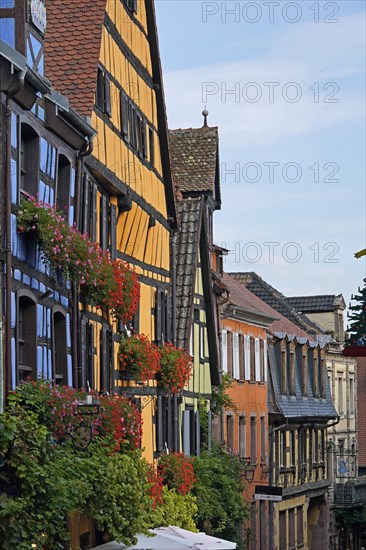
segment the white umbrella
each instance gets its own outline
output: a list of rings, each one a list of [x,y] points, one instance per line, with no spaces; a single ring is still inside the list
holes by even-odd
[[[189,540],[184,540],[180,537],[168,534],[157,533],[153,530],[149,531],[156,536],[150,537],[141,534],[137,535],[137,544],[133,546],[127,546],[122,543],[118,543],[114,541],[96,547],[92,550],[199,550],[202,548]]]
[[[215,537],[207,535],[201,532],[199,533],[195,533],[178,527],[172,526],[167,527],[161,527],[154,530],[154,532],[161,534],[178,537],[181,537],[181,540],[188,540],[191,542],[196,544],[196,546],[202,550],[235,550],[237,546],[236,543]]]

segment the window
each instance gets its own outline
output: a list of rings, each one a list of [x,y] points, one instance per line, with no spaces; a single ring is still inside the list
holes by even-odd
[[[261,416],[260,421],[260,438],[261,452],[260,450],[261,458],[261,463],[266,463],[266,431],[265,416]]]
[[[314,395],[315,397],[319,397],[320,392],[319,383],[319,364],[318,349],[316,348],[314,349],[313,362],[313,387]]]
[[[112,355],[111,351],[112,347],[112,342],[113,334],[109,327],[103,324],[102,328],[100,330],[100,351],[101,363],[100,374],[99,387],[100,391],[106,391],[111,392],[111,370],[112,364],[111,366]]]
[[[296,393],[295,386],[295,351],[291,346],[290,355],[290,394],[294,395]]]
[[[30,126],[22,123],[21,128],[20,166],[20,191],[35,196],[38,190],[39,172],[39,136]]]
[[[160,452],[166,451],[166,449],[174,449],[174,428],[172,396],[166,397],[158,396],[156,401],[157,405],[156,414],[157,424],[156,429],[157,447],[157,451]],[[189,411],[183,411],[183,431],[186,422],[187,424],[187,434],[189,431]],[[189,446],[189,436],[185,443]],[[189,454],[190,450],[189,448],[187,454]]]
[[[256,416],[251,416],[250,421],[250,453],[252,463],[257,463],[257,429]]]
[[[37,354],[36,350],[37,338],[36,332],[37,322],[37,316],[36,303],[29,296],[19,296],[18,308],[17,339],[17,354],[18,376],[18,382],[25,380],[29,377],[35,380],[37,373]]]
[[[105,114],[109,117],[111,117],[111,94],[110,79],[109,75],[100,68],[98,68],[97,80],[96,97],[96,106]]]
[[[154,166],[155,161],[155,157],[154,138],[154,132],[150,127],[149,130],[149,161],[151,166]]]
[[[281,347],[281,393],[287,393],[287,353],[285,345]]]
[[[138,1],[136,0],[123,0],[123,2],[129,11],[133,13],[137,13],[138,3]]]
[[[280,545],[279,550],[287,550],[287,526],[286,515],[286,511],[280,511],[279,514],[279,533]]]
[[[280,466],[284,469],[287,465],[286,457],[287,453],[286,442],[286,432],[281,432],[280,435]]]
[[[80,335],[81,349],[82,384],[82,387],[87,388],[89,384],[91,389],[95,389],[94,362],[96,353],[95,342],[94,340],[95,336],[94,324],[88,322],[87,318],[82,318],[81,323]]]
[[[256,378],[255,374],[255,339],[252,337],[250,337],[250,380],[251,382],[255,382]]]
[[[340,415],[342,416],[344,413],[344,408],[343,389],[343,375],[340,373],[338,373],[338,410]]]
[[[69,202],[70,193],[71,171],[71,165],[68,159],[64,155],[60,154],[58,159],[57,182],[57,188],[56,205],[58,209],[62,211],[68,216]]]
[[[227,437],[226,436],[227,441],[227,445],[230,449],[234,450],[234,416],[232,415],[227,415],[226,419],[226,423]]]
[[[15,21],[14,17],[3,17],[0,9],[0,33],[1,39],[8,44],[13,48],[15,48]],[[0,6],[5,8],[12,7],[10,0],[5,0],[5,4],[3,7],[3,3],[0,3]]]
[[[68,385],[68,375],[67,352],[66,320],[65,315],[59,311],[55,311],[53,318],[53,334],[52,339],[53,343],[54,365],[54,378],[56,384],[64,385]]]
[[[227,370],[228,374],[232,379],[233,375],[233,336],[232,332],[227,332]]]
[[[80,226],[81,231],[87,233],[91,239],[96,240],[96,223],[98,214],[97,211],[97,185],[86,172],[82,187]]]
[[[350,377],[349,382],[349,390],[350,394],[349,401],[349,413],[350,415],[354,415],[355,413],[355,405],[354,384],[354,379]]]
[[[307,434],[305,429],[301,429],[299,433],[298,448],[299,464],[302,465],[306,463],[307,449]]]
[[[295,431],[291,431],[289,435],[290,435],[290,465],[291,467],[295,467],[296,462],[295,447],[295,440],[296,438]]]
[[[186,406],[186,410],[183,413],[183,452],[188,456],[194,456],[199,454],[199,414],[195,412],[192,406]]]
[[[243,458],[246,456],[246,417],[244,416],[240,416],[239,419],[239,456]]]
[[[288,514],[289,532],[289,547],[288,545],[289,550],[291,550],[295,548],[296,547],[295,542],[295,508],[293,508],[288,510]]]
[[[260,378],[261,382],[264,382],[265,380],[265,357],[264,340],[260,339]]]
[[[302,356],[302,395],[307,395],[307,384],[308,382],[307,377],[308,357],[308,353],[306,347],[303,351]]]
[[[239,376],[240,380],[244,380],[245,376],[244,368],[245,366],[245,357],[244,340],[244,336],[241,334],[239,334]]]
[[[320,369],[319,373],[320,379],[320,393],[322,397],[326,397],[326,384],[327,372],[326,367],[325,354],[323,350],[320,355]]]
[[[164,342],[172,340],[171,339],[170,329],[171,325],[170,321],[171,309],[171,301],[169,296],[165,292],[163,288],[157,288],[156,291],[155,325],[155,340],[157,344],[164,344]],[[194,348],[194,338],[195,324],[193,324],[191,330],[192,346],[193,356],[195,351]],[[195,310],[199,314],[199,310]]]
[[[104,193],[100,193],[100,197],[99,202],[100,206],[99,213],[100,211],[99,218],[99,239],[100,247],[104,250],[109,249],[109,206],[108,197]]]
[[[303,547],[304,543],[304,539],[303,510],[303,506],[299,506],[298,508],[297,506],[297,542],[298,548],[299,548]]]
[[[313,457],[312,455],[313,464],[318,464],[319,462],[319,434],[318,430],[315,429],[313,432]]]

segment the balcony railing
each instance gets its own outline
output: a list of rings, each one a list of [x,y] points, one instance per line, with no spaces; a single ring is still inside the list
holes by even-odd
[[[347,506],[362,505],[366,504],[366,477],[365,477],[354,480],[345,482],[346,483],[337,483],[335,486],[334,500],[334,504],[338,506]]]

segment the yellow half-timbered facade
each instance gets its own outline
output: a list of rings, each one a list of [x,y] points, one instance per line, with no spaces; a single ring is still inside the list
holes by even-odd
[[[144,423],[143,447],[147,458],[152,461],[156,448],[156,435],[153,422],[156,403],[156,383],[151,381],[150,388],[138,388],[119,367],[118,352],[120,339],[134,333],[144,334],[158,345],[173,339],[171,310],[172,280],[170,241],[177,228],[174,197],[170,171],[166,118],[153,1],[99,0],[90,8],[80,1],[67,6],[68,18],[64,21],[59,0],[51,0],[49,17],[50,39],[48,51],[49,77],[63,81],[63,87],[71,87],[70,101],[80,106],[96,131],[93,148],[83,162],[83,171],[79,181],[78,196],[77,223],[81,231],[86,233],[115,259],[120,259],[128,263],[138,275],[140,286],[140,300],[138,310],[131,321],[124,325],[91,306],[81,295],[77,314],[80,333],[77,361],[78,385],[100,391],[123,393],[134,399],[141,409]],[[57,51],[60,23],[64,27],[63,44],[65,52],[74,49],[72,60],[66,53],[62,77],[52,63]],[[89,42],[84,44],[78,35],[82,29]]]

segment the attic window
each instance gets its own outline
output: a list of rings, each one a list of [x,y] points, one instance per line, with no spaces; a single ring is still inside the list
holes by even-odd
[[[123,0],[124,5],[126,6],[129,11],[133,13],[137,13],[137,0]]]
[[[96,106],[105,114],[109,117],[111,117],[111,98],[110,79],[107,73],[100,68],[98,68],[97,82],[96,97]]]

